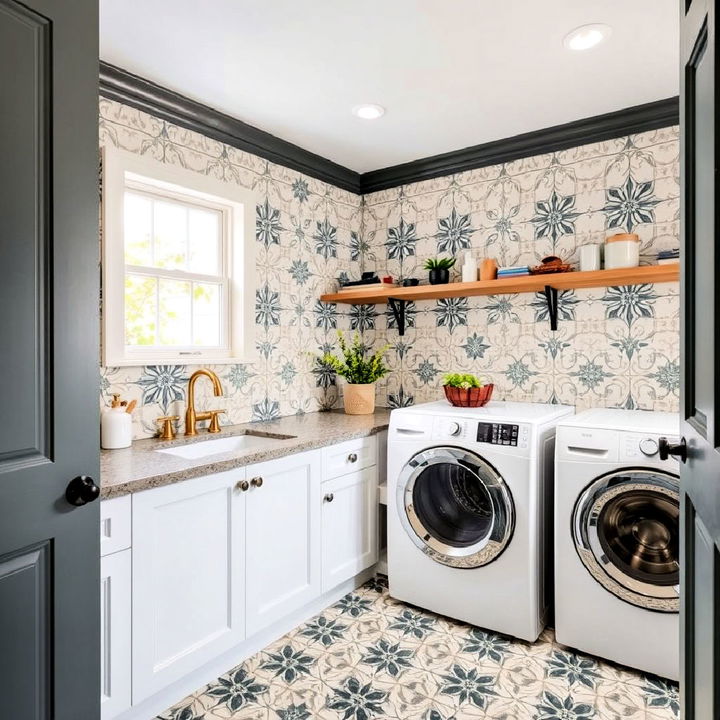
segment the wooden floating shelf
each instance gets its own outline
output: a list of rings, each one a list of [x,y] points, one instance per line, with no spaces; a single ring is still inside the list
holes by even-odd
[[[322,295],[320,299],[324,302],[351,304],[375,304],[388,302],[392,299],[403,302],[454,297],[467,297],[498,294],[525,293],[543,291],[547,288],[561,290],[677,281],[679,277],[679,263],[628,268],[525,276],[464,283],[452,283],[441,285],[421,285],[414,287],[402,287],[386,288],[381,284],[368,285],[356,289]]]

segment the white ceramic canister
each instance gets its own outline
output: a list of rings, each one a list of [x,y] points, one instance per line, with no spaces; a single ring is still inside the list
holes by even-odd
[[[132,440],[132,418],[131,414],[127,412],[126,406],[120,404],[119,397],[114,395],[111,407],[103,410],[101,417],[101,447],[105,449],[117,449],[130,447]]]
[[[462,268],[462,282],[475,282],[478,278],[478,268],[477,263],[471,252],[469,251],[465,253],[465,259]]]
[[[606,238],[605,249],[605,269],[612,269],[632,267],[637,267],[639,263],[640,240],[638,235],[634,233],[620,233]]]
[[[580,271],[593,271],[600,270],[601,266],[600,259],[600,246],[597,244],[590,244],[579,247]]]

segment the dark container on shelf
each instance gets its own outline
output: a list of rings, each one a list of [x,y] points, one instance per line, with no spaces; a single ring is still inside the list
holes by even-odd
[[[450,273],[449,269],[443,268],[434,268],[429,271],[429,281],[431,285],[445,284],[449,283],[450,277]]]

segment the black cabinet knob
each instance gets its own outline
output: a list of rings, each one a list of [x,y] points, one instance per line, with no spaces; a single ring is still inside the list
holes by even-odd
[[[88,476],[81,475],[71,480],[66,489],[65,497],[70,504],[76,506],[82,506],[97,499],[100,494],[100,489],[95,483],[93,479]]]
[[[684,464],[687,459],[687,446],[686,439],[683,437],[678,444],[671,444],[666,437],[660,437],[658,442],[659,456],[661,460],[667,460],[670,455],[677,456]]]

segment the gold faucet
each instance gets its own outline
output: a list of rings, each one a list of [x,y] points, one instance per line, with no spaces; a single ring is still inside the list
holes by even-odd
[[[207,431],[210,433],[216,433],[220,432],[220,427],[218,415],[227,411],[223,410],[212,410],[204,412],[196,412],[194,395],[196,382],[199,377],[204,376],[211,380],[213,385],[214,395],[217,397],[222,396],[223,392],[219,378],[213,371],[204,368],[196,371],[191,376],[188,384],[187,399],[187,408],[185,416],[185,436],[193,436],[197,435],[196,422],[203,420],[211,420]]]

